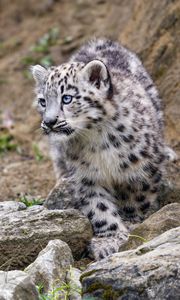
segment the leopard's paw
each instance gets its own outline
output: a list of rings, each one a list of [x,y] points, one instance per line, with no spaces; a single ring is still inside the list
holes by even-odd
[[[125,241],[129,238],[124,233],[123,238],[118,237],[120,236],[100,237],[93,237],[90,244],[89,249],[90,256],[94,258],[96,260],[100,260],[114,253],[118,252],[120,246],[125,243]]]

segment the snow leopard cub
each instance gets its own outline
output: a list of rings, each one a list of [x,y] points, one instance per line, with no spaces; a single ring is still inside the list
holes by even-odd
[[[32,67],[32,72],[36,82],[37,102],[37,108],[42,117],[41,127],[48,136],[57,179],[57,184],[47,200],[46,205],[49,209],[70,207],[78,209],[90,219],[94,233],[94,237],[91,242],[90,249],[95,259],[101,259],[118,250],[119,246],[127,239],[128,229],[131,224],[142,221],[153,209],[158,209],[157,196],[164,172],[168,149],[163,140],[163,122],[161,104],[158,93],[152,81],[136,55],[116,42],[104,39],[95,39],[82,47],[67,63],[47,69],[39,65]],[[56,203],[53,202],[53,193],[56,193]]]

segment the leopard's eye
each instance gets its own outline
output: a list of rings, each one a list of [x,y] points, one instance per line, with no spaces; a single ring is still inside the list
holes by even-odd
[[[68,104],[71,103],[71,102],[73,98],[73,96],[69,95],[63,95],[62,97],[62,101],[64,104]]]
[[[39,98],[38,101],[42,107],[46,107],[46,102],[44,98]]]

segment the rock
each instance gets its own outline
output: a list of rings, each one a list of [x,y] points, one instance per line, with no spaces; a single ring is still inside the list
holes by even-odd
[[[80,281],[80,277],[82,273],[79,269],[72,267],[68,272],[67,277],[67,281],[70,287],[69,296],[69,300],[80,300],[82,299],[81,295],[82,291],[82,286]]]
[[[1,213],[3,214],[9,212],[14,212],[26,209],[26,205],[24,203],[15,201],[3,201],[5,202],[1,202],[0,205],[0,215]]]
[[[81,255],[92,236],[92,229],[88,219],[85,216],[81,215],[79,211],[71,209],[67,210],[54,210],[50,211],[42,207],[33,209],[33,208],[22,211],[15,212],[4,214],[0,219],[0,261],[1,269],[6,269],[7,267],[10,269],[24,268],[34,260],[42,249],[47,245],[50,240],[57,239],[61,239],[69,244],[74,256],[78,259]]]
[[[54,209],[67,209],[72,208],[72,204],[71,204],[73,200],[73,193],[70,194],[68,191],[73,188],[68,186],[67,180],[61,179],[59,183],[58,181],[56,184],[50,192],[47,197],[44,203],[44,206],[49,209],[53,210]]]
[[[123,251],[135,248],[143,243],[143,239],[147,240],[148,241],[168,230],[172,228],[174,228],[180,226],[180,204],[178,203],[173,203],[165,206],[158,211],[153,214],[142,223],[140,224],[132,231],[128,241],[120,247],[119,251]],[[138,236],[143,238],[144,239],[139,238],[138,237]]]
[[[170,179],[170,184],[161,190],[159,196],[159,202],[161,207],[162,207],[168,204],[176,202],[176,203],[180,203],[180,181],[177,185],[177,183],[174,184],[175,179],[173,177],[173,172],[172,170],[174,166],[172,164],[171,169],[167,169]],[[178,177],[179,179],[179,176]]]
[[[17,271],[10,271],[6,272],[0,271],[0,300],[26,300],[24,299],[31,300],[39,300],[38,292],[34,284],[31,279],[25,272],[15,270]]]
[[[39,254],[36,260],[30,265],[26,268],[26,272],[28,273],[34,284],[40,286],[42,285],[43,289],[43,293],[49,294],[55,289],[63,285],[66,280],[66,276],[68,271],[73,263],[73,258],[72,253],[68,245],[64,242],[60,240],[51,240],[48,244]],[[63,296],[63,294],[60,295]]]
[[[99,300],[103,299],[122,300],[128,299],[145,300],[157,299],[160,300],[178,300],[180,293],[180,275],[178,270],[180,269],[180,226],[169,230],[161,235],[135,249],[114,254],[98,262],[89,265],[85,272],[82,274],[81,279],[83,290],[83,300],[88,296],[92,296]]]

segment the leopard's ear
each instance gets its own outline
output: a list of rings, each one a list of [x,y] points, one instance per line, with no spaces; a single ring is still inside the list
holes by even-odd
[[[44,82],[45,78],[46,77],[48,73],[47,69],[40,65],[34,65],[36,66],[31,66],[30,69],[33,76],[37,84],[40,85]]]
[[[107,68],[104,63],[99,60],[93,60],[86,64],[82,71],[83,79],[87,80],[90,83],[98,88],[100,87],[101,81],[104,81],[105,84],[108,81],[109,77],[108,69]]]

